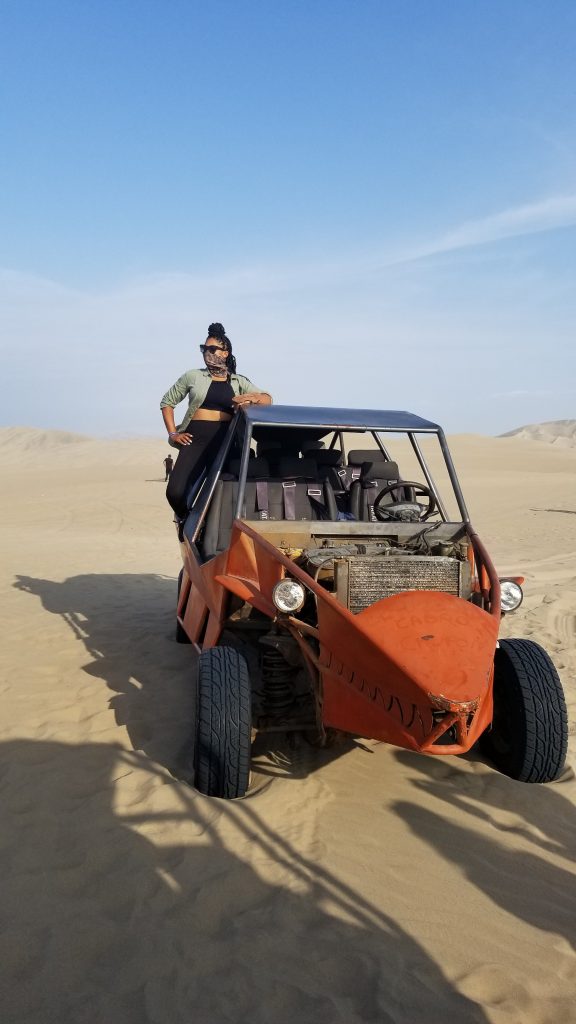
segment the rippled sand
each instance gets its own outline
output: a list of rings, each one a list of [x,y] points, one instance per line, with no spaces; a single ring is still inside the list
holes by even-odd
[[[359,1024],[473,1022],[556,1024],[576,1023],[576,795],[574,746],[563,779],[551,786],[528,786],[508,780],[475,758],[426,758],[372,743],[344,746],[327,753],[283,747],[261,753],[250,798],[233,804],[205,799],[171,775],[178,750],[189,734],[192,711],[192,654],[173,640],[175,591],[180,555],[163,495],[162,464],[167,446],[153,440],[107,442],[16,430],[0,431],[2,596],[1,855],[0,975],[3,1019],[12,1024]],[[563,677],[574,722],[576,698],[576,449],[527,439],[453,438],[453,453],[473,519],[501,572],[526,575],[524,605],[504,622],[504,634],[533,638],[549,649]]]

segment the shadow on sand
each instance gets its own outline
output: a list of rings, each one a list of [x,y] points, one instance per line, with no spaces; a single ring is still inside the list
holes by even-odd
[[[393,807],[417,836],[436,849],[442,857],[458,866],[464,876],[496,904],[519,919],[548,933],[561,935],[576,948],[576,881],[573,866],[576,853],[576,808],[561,792],[562,783],[551,785],[531,785],[515,781],[495,773],[463,773],[435,758],[419,756],[403,751],[396,754],[398,760],[413,770],[415,787],[426,795],[426,803],[396,802]],[[461,812],[463,820],[480,822],[480,828],[468,828],[450,819],[454,808]],[[567,861],[566,868],[550,860],[550,853]],[[510,842],[513,835],[519,843]],[[500,832],[504,841],[497,840]],[[451,810],[444,813],[447,804]]]
[[[191,781],[191,774],[195,688],[196,656],[192,647],[175,643],[176,580],[152,574],[85,574],[59,582],[25,576],[17,576],[15,587],[40,599],[45,610],[62,617],[77,638],[83,642],[92,661],[82,667],[89,676],[103,680],[113,693],[110,703],[117,724],[126,728],[132,748],[142,751],[178,778]],[[354,745],[352,740],[341,742],[325,750],[310,748],[304,740],[295,744],[278,734],[257,737],[254,751],[253,784],[262,789],[266,779],[280,775],[288,780],[302,778],[322,764],[340,757]]]
[[[5,1018],[13,1024],[216,1024],[227,1022],[258,1024],[431,1024],[446,1020],[479,1024],[488,1020],[480,1007],[456,991],[427,952],[386,914],[324,868],[317,858],[304,856],[259,817],[255,800],[232,804],[206,800],[159,771],[143,757],[110,744],[67,745],[54,742],[13,741],[0,746],[3,841],[0,872],[4,927],[2,936]],[[266,883],[247,861],[272,866],[283,884]],[[127,811],[119,812],[114,782],[122,778],[119,791]]]
[[[91,659],[83,668],[88,675],[104,681],[113,694],[110,700],[117,724],[126,727],[131,745],[173,772],[177,770],[179,752],[189,737],[192,717],[195,670],[195,656],[191,647],[179,645],[174,640],[177,580],[153,574],[85,574],[59,582],[18,575],[15,587],[38,597],[47,611],[62,617],[77,638],[83,642]]]

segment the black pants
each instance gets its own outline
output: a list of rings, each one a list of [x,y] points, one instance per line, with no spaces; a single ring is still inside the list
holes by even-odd
[[[197,420],[190,423],[186,431],[194,436],[191,444],[179,446],[179,454],[170,476],[166,492],[166,498],[178,517],[184,518],[188,510],[186,499],[191,485],[214,460],[222,444],[229,425],[228,421],[217,421]]]

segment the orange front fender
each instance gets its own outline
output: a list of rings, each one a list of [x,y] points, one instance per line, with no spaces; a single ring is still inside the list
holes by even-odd
[[[331,603],[319,601],[320,660],[323,682],[323,720],[326,725],[415,749],[441,753],[458,752],[469,748],[492,719],[491,683],[498,628],[498,619],[464,600],[444,593],[425,591],[411,591],[383,599],[355,616],[343,615]],[[434,741],[451,726],[455,726],[457,741],[433,750]]]

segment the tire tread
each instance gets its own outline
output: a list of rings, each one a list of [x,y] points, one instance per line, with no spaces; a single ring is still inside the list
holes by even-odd
[[[251,731],[251,688],[247,664],[241,654],[232,647],[217,647],[201,653],[198,665],[198,694],[195,754],[195,784],[199,791],[208,795],[232,799],[244,795],[248,787],[250,767]]]
[[[538,783],[553,781],[562,771],[566,758],[568,734],[567,710],[562,685],[555,667],[547,652],[534,641],[521,639],[502,639],[496,655],[495,685],[509,686],[510,696],[517,704],[517,726],[522,732],[518,755],[515,763],[499,763],[498,755],[490,743],[490,733],[486,734],[486,748],[493,759],[506,773],[523,782]]]

